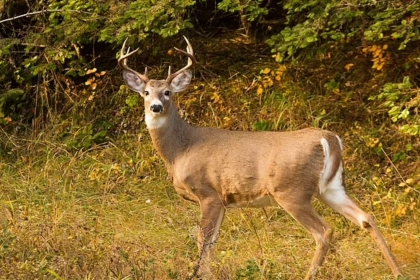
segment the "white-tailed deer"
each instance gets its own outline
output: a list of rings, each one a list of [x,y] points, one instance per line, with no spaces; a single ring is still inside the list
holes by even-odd
[[[344,183],[341,139],[330,131],[317,129],[306,129],[290,132],[242,132],[213,128],[197,127],[190,125],[179,116],[177,108],[172,99],[175,94],[186,89],[192,78],[190,69],[195,63],[193,50],[186,37],[187,52],[175,48],[176,51],[188,57],[188,65],[172,74],[170,69],[166,80],[149,79],[146,72],[141,74],[128,67],[127,59],[138,51],[125,51],[125,41],[122,48],[119,62],[126,85],[144,98],[145,114],[145,121],[155,148],[164,161],[177,192],[181,197],[198,203],[201,210],[200,229],[198,235],[198,246],[200,251],[199,276],[206,279],[213,278],[210,269],[210,254],[217,237],[226,208],[281,206],[313,235],[316,242],[316,250],[310,267],[305,279],[315,278],[318,268],[322,265],[330,244],[332,233],[331,227],[325,223],[313,208],[311,201],[315,197],[370,233],[376,242],[395,276],[402,275],[395,259],[372,217],[360,209],[345,193]]]

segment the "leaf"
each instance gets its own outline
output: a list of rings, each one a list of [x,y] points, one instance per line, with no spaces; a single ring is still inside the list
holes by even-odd
[[[382,49],[379,48],[377,49],[373,52],[373,56],[376,57],[382,57],[382,51],[383,53]]]
[[[409,178],[406,180],[406,184],[409,185],[413,185],[414,183],[414,179],[413,178]]]
[[[140,102],[139,96],[137,95],[130,95],[126,98],[125,103],[129,106],[127,107],[133,108],[137,106]]]
[[[102,71],[99,73],[95,73],[95,76],[99,78],[100,77],[105,75],[106,73],[106,71]]]
[[[271,127],[271,123],[270,123],[266,121],[262,120],[257,122],[252,125],[252,128],[257,131],[269,131]]]
[[[262,74],[268,74],[272,71],[271,70],[270,68],[264,68],[266,69],[262,70]]]
[[[272,86],[274,85],[272,84],[274,84],[272,79],[268,76],[265,76],[263,79],[263,84],[264,88],[268,88]]]
[[[94,69],[90,69],[85,73],[87,74],[91,74],[96,72],[97,70],[97,68],[92,68]]]
[[[355,65],[352,63],[348,63],[350,64],[346,64],[344,68],[348,71],[352,70],[350,69]]]
[[[280,52],[277,52],[274,56],[273,54],[273,59],[274,57],[275,61],[280,63],[281,61],[282,63],[283,58]]]
[[[260,85],[257,90],[257,95],[262,95],[264,91],[262,87]]]
[[[85,82],[85,85],[91,85],[95,80],[94,76],[93,78],[89,79]]]

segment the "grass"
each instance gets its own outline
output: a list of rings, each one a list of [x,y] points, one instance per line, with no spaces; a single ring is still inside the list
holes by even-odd
[[[178,197],[168,180],[163,163],[153,151],[149,137],[138,119],[140,105],[126,110],[122,118],[133,127],[107,143],[76,151],[70,149],[58,138],[54,127],[38,137],[19,138],[2,131],[0,145],[8,147],[0,159],[0,279],[188,279],[193,271],[198,254],[195,242],[195,233],[200,214],[197,206]],[[199,125],[225,127],[235,130],[251,130],[257,128],[276,130],[288,130],[311,126],[323,127],[337,131],[344,139],[348,189],[350,194],[367,211],[373,214],[393,251],[407,279],[420,279],[420,211],[418,199],[420,173],[416,151],[403,151],[404,143],[409,142],[418,145],[418,140],[408,139],[391,133],[386,124],[375,131],[378,126],[371,116],[363,118],[356,117],[362,110],[360,104],[345,103],[349,107],[340,107],[342,103],[329,101],[330,96],[306,91],[301,85],[286,81],[280,86],[267,88],[262,96],[256,95],[256,85],[260,84],[259,70],[265,68],[268,63],[245,53],[244,60],[238,59],[233,66],[219,64],[227,62],[222,59],[212,66],[201,59],[203,65],[207,65],[206,71],[202,70],[188,92],[181,94],[177,101],[189,121]],[[213,269],[219,279],[302,279],[308,269],[315,247],[312,237],[281,209],[276,207],[264,209],[236,209],[227,211],[216,248]],[[391,272],[370,236],[318,202],[314,202],[316,208],[335,230],[335,240],[317,279],[393,279]],[[385,157],[383,151],[390,153],[405,152],[407,156],[405,160],[394,164]],[[411,175],[415,180],[414,185],[401,184]],[[374,139],[381,139],[383,152]],[[222,45],[228,52],[237,49]],[[343,114],[354,117],[340,119]]]
[[[123,142],[96,147],[88,151],[75,154],[65,153],[63,147],[41,142],[34,144],[36,152],[22,157],[12,163],[3,161],[0,166],[2,177],[0,188],[1,225],[0,270],[1,279],[187,279],[195,264],[197,253],[193,232],[199,218],[198,207],[179,198],[166,180],[162,164],[152,150],[149,141],[129,144],[126,138]],[[213,263],[216,274],[223,279],[301,279],[305,273],[313,253],[314,242],[309,234],[279,208],[229,210],[223,224]],[[316,207],[336,230],[334,244],[318,279],[392,279],[390,271],[373,242],[368,235],[318,203]],[[386,237],[406,275],[411,279],[417,279],[420,269],[420,249],[419,229],[415,222],[418,212],[406,217],[395,227],[381,226]],[[374,213],[380,222],[388,208],[375,208]],[[361,205],[369,205],[369,196],[361,201]]]

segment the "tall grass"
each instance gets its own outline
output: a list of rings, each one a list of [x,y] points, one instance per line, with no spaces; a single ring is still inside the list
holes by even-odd
[[[140,145],[123,143],[124,151],[116,144],[106,145],[75,155],[61,153],[59,147],[44,146],[44,151],[37,152],[39,159],[21,159],[13,164],[2,162],[1,167],[2,178],[0,197],[2,214],[1,223],[0,273],[2,279],[186,279],[193,270],[197,254],[194,230],[199,218],[198,207],[178,198],[167,181],[160,161],[155,157],[148,142]],[[277,208],[230,210],[223,224],[213,263],[214,269],[221,279],[302,279],[313,255],[314,243],[310,235],[283,211]],[[320,204],[316,204],[317,208],[336,229],[333,247],[318,279],[392,279],[389,269],[369,236]],[[383,232],[402,266],[404,272],[416,279],[420,265],[418,227],[408,218],[397,227],[382,227]],[[379,221],[384,214],[385,208],[373,211]],[[151,158],[148,166],[140,165],[145,156]],[[361,204],[369,205],[369,198],[362,198]]]

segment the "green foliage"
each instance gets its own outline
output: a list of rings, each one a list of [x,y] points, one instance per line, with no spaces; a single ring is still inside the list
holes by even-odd
[[[383,87],[380,94],[370,97],[370,100],[376,100],[380,102],[382,107],[387,108],[388,112],[388,115],[394,123],[402,123],[400,129],[403,133],[414,136],[420,136],[420,112],[417,110],[420,106],[420,90],[414,87],[410,81],[409,77],[404,77],[403,82],[401,83],[386,83]]]
[[[237,275],[238,279],[244,278],[247,279],[256,279],[256,277],[259,277],[261,273],[258,265],[255,261],[251,260],[247,260],[247,264],[246,268],[240,269],[237,271]]]
[[[236,271],[236,279],[247,279],[251,280],[255,279],[261,279],[261,278],[269,280],[273,279],[278,279],[278,277],[274,271],[273,272],[275,266],[273,262],[271,261],[265,261],[263,266],[262,264],[262,266],[258,264],[255,260],[247,260],[246,262],[247,264],[245,268],[241,268]]]
[[[26,97],[25,91],[19,88],[14,88],[16,89],[11,89],[4,92],[0,92],[0,124],[5,124],[9,122],[12,120],[10,116],[16,117],[14,116],[16,111],[17,112],[24,104]]]
[[[195,0],[190,0],[174,1],[167,0],[163,1],[130,1],[128,6],[126,2],[114,1],[109,8],[115,12],[114,16],[108,17],[103,29],[99,33],[99,41],[112,42],[121,41],[127,37],[134,35],[139,40],[145,39],[149,34],[154,33],[163,37],[167,37],[175,35],[181,30],[192,27],[190,21],[185,16],[188,8],[195,4]]]
[[[274,52],[279,52],[278,61],[282,61],[285,57],[295,55],[298,51],[317,44],[320,52],[325,52],[331,44],[338,42],[356,40],[380,42],[385,42],[392,40],[399,42],[398,50],[405,49],[408,43],[420,40],[419,24],[420,4],[414,1],[407,5],[405,1],[391,1],[353,0],[349,1],[335,0],[336,1],[316,0],[307,1],[289,0],[285,2],[284,7],[287,11],[287,25],[280,33],[271,37],[267,42],[272,48]]]
[[[80,127],[74,125],[69,127],[70,131],[67,131],[62,135],[63,141],[69,150],[86,150],[90,148],[94,145],[103,143],[107,141],[107,135],[109,130],[113,125],[107,121],[102,121],[94,125],[92,124],[84,125]]]
[[[130,37],[138,42],[152,36],[168,37],[177,34],[181,30],[193,27],[186,15],[190,7],[196,3],[192,0],[174,1],[152,1],[138,0],[128,1],[104,0],[96,1],[90,0],[42,1],[32,6],[28,2],[20,1],[0,1],[1,19],[7,20],[0,27],[0,124],[18,123],[25,125],[31,123],[37,127],[45,125],[61,113],[79,108],[76,112],[84,114],[79,105],[85,106],[86,102],[95,103],[94,99],[96,90],[105,91],[98,82],[104,74],[92,78],[91,74],[99,68],[97,74],[116,67],[115,52],[109,44],[121,43],[125,38]],[[30,12],[30,22],[26,22],[23,16],[12,21],[7,19]],[[106,102],[102,102],[93,107],[99,111]],[[106,52],[95,45],[105,46]],[[112,61],[109,66],[103,61]],[[84,94],[80,94],[80,89],[85,89]],[[98,57],[105,58],[102,62]]]
[[[267,121],[261,120],[262,121],[255,122],[252,126],[253,130],[258,131],[267,131],[272,130],[273,124]]]
[[[420,4],[417,2],[408,3],[407,5],[405,1],[390,2],[384,1],[378,3],[379,11],[367,13],[372,18],[373,22],[364,32],[365,40],[376,41],[386,40],[391,38],[400,42],[398,50],[405,49],[409,42],[420,40],[420,31],[419,27],[420,19],[419,15],[420,11]]]
[[[120,42],[126,38],[133,36],[139,41],[144,39],[149,35],[153,33],[166,37],[177,34],[181,29],[193,27],[184,16],[188,8],[196,3],[192,0],[174,1],[146,1],[142,0],[128,1],[120,2],[122,1],[109,0],[95,1],[91,0],[87,1],[73,0],[75,1],[53,1],[49,7],[51,9],[60,10],[61,11],[51,13],[49,17],[49,26],[46,30],[47,33],[54,33],[57,37],[57,41],[66,41],[72,43],[89,43],[97,41],[111,43]]]
[[[234,13],[238,12],[242,16],[246,18],[250,22],[255,21],[268,14],[268,10],[266,7],[262,7],[262,0],[242,1],[244,0],[224,0],[218,3],[218,8],[226,12]]]
[[[132,109],[133,108],[137,106],[139,106],[137,105],[141,103],[139,95],[135,94],[137,95],[130,95],[126,98],[125,102],[128,106],[128,107]]]
[[[334,79],[329,80],[327,83],[324,84],[324,88],[329,91],[334,93],[338,93],[339,91],[340,83]]]

